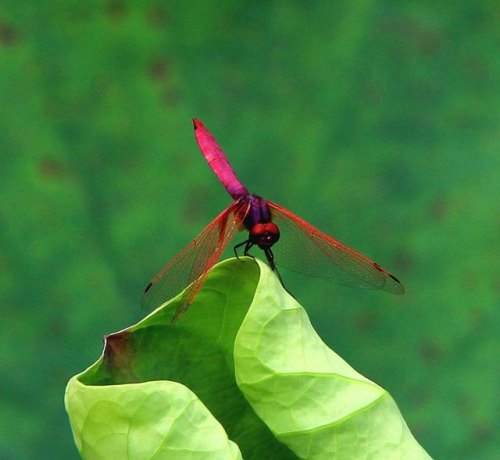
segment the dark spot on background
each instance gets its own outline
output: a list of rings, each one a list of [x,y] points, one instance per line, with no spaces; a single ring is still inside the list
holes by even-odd
[[[495,434],[495,430],[493,428],[489,423],[485,422],[479,422],[474,426],[473,431],[473,435],[477,442],[491,442],[494,438]]]
[[[480,286],[480,275],[476,272],[475,267],[469,267],[461,273],[460,272],[461,285],[469,291],[477,291]]]
[[[120,0],[109,0],[105,7],[105,11],[108,16],[113,19],[118,19],[122,18],[126,15],[127,11],[127,7],[124,1]]]
[[[429,208],[428,213],[430,218],[436,221],[439,221],[445,218],[447,213],[448,208],[446,200],[441,198],[437,198],[431,202]]]
[[[377,316],[375,312],[367,310],[360,312],[356,315],[355,322],[356,326],[360,332],[367,332],[373,330],[376,324]]]
[[[420,353],[422,357],[426,362],[431,363],[436,363],[442,360],[444,356],[444,352],[442,348],[439,344],[432,342],[424,342],[420,348]]]
[[[49,324],[49,328],[48,333],[51,338],[57,337],[63,337],[68,329],[66,318],[60,315],[54,315],[51,320]]]
[[[168,17],[165,11],[162,10],[158,8],[150,9],[147,13],[147,17],[148,21],[152,26],[157,27],[165,27],[168,23]]]
[[[472,55],[465,58],[461,63],[462,69],[464,73],[471,81],[476,82],[481,80],[485,78],[491,71],[487,62],[484,58],[477,56]]]
[[[469,396],[462,394],[455,400],[455,404],[457,408],[459,413],[463,416],[469,418],[476,416],[476,408],[475,403]]]
[[[367,82],[361,89],[364,97],[363,98],[368,104],[376,105],[383,102],[384,98],[383,89],[381,85],[377,83],[373,82]]]
[[[160,59],[156,59],[150,65],[149,70],[149,74],[153,80],[164,80],[167,75],[167,62],[164,60]]]
[[[2,43],[7,46],[10,46],[14,44],[18,41],[18,34],[14,28],[10,25],[0,20],[0,43]]]
[[[394,264],[390,266],[393,267],[397,267],[399,271],[400,270],[404,272],[406,272],[410,270],[412,265],[413,265],[413,257],[408,253],[403,251],[399,251],[397,255],[396,255],[394,259]]]
[[[481,333],[488,325],[487,318],[485,312],[480,308],[470,308],[467,313],[468,313],[469,321],[472,327],[476,329],[477,333]]]
[[[51,158],[46,158],[41,160],[39,164],[39,170],[42,175],[43,176],[48,179],[58,179],[63,177],[67,175],[67,170],[65,166],[60,163],[56,160]]]
[[[495,278],[492,283],[493,285],[493,290],[498,293],[500,293],[500,278]]]
[[[396,161],[387,165],[386,167],[379,177],[379,187],[387,196],[391,196],[395,199],[401,198],[399,199],[408,200],[419,193],[419,186],[416,181],[415,174],[409,166],[401,161]]]
[[[177,90],[174,88],[168,88],[163,92],[162,99],[164,105],[169,106],[174,106],[181,102],[182,98],[181,93]]]
[[[181,94],[175,86],[168,82],[168,78],[170,74],[169,66],[167,60],[160,58],[155,58],[149,64],[147,70],[149,77],[159,85],[162,85],[159,89],[161,103],[167,106],[174,106],[181,101]]]
[[[420,406],[424,404],[428,404],[431,398],[431,393],[429,388],[424,386],[420,386],[416,388],[413,388],[410,394],[411,400],[415,402],[413,403]]]
[[[393,49],[401,55],[405,55],[409,52],[415,52],[424,55],[429,55],[434,54],[440,50],[446,42],[440,30],[431,26],[422,20],[410,16],[398,14],[387,15],[380,21],[378,31],[389,38],[393,44]]]

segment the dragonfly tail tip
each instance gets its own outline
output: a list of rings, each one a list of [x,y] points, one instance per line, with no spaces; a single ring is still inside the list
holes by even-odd
[[[203,127],[203,123],[197,118],[193,118],[193,123],[194,129],[201,128],[199,127]]]

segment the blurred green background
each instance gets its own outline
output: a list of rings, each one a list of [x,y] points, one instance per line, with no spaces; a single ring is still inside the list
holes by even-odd
[[[66,380],[96,360],[102,349],[101,337],[135,322],[145,313],[139,309],[142,289],[156,271],[190,241],[231,200],[197,151],[190,118],[200,117],[224,147],[243,182],[252,190],[281,204],[332,235],[372,257],[400,277],[408,290],[404,297],[344,288],[285,272],[286,284],[310,313],[312,321],[325,341],[361,372],[387,389],[395,398],[414,435],[433,457],[441,459],[491,459],[498,455],[499,409],[500,181],[500,4],[495,1],[243,1],[2,1],[0,8],[0,389],[0,459],[78,458],[62,403]]]

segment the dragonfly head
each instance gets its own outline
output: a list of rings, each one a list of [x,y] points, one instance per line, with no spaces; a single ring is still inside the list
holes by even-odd
[[[268,222],[266,223],[258,223],[252,226],[249,232],[249,238],[251,243],[257,245],[261,249],[267,249],[271,247],[275,243],[279,240],[280,234],[278,226],[272,222]]]

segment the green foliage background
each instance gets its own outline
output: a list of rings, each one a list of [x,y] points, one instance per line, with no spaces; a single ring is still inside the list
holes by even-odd
[[[24,1],[4,0],[0,5],[0,374],[0,458],[77,458],[62,400],[66,380],[94,361],[101,351],[100,337],[140,319],[140,293],[150,277],[231,201],[196,150],[190,118],[196,116],[203,120],[223,146],[247,187],[289,208],[312,223],[372,257],[403,280],[408,292],[403,298],[342,288],[284,272],[288,287],[308,310],[322,338],[357,369],[392,393],[417,440],[437,459],[488,459],[498,452],[499,371],[500,217],[498,201],[500,194],[500,39],[498,2],[465,0],[455,2],[397,1],[253,1]]]

